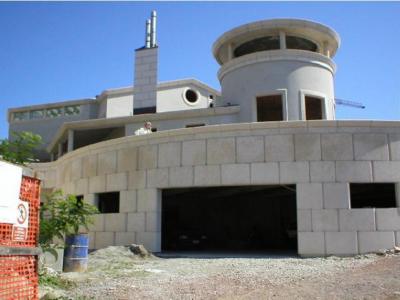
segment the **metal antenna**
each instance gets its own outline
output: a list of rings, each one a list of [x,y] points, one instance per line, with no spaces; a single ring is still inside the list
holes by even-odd
[[[152,20],[148,19],[146,21],[146,35],[145,44],[145,48],[150,48],[151,44],[151,21]]]
[[[152,48],[157,46],[156,37],[156,29],[157,15],[155,10],[153,10],[151,14],[151,40],[150,47]]]
[[[365,109],[365,107],[362,103],[353,101],[346,100],[335,98],[335,103],[339,105],[349,106],[352,107],[363,109]]]

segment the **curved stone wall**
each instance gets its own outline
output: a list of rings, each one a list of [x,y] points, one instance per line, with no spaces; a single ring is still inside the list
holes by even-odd
[[[347,255],[367,252],[400,244],[400,218],[398,208],[376,209],[350,209],[349,182],[400,182],[400,122],[350,121],[299,121],[295,122],[273,122],[220,125],[158,132],[145,136],[131,136],[91,145],[74,151],[51,163],[36,164],[32,165],[42,179],[44,189],[61,188],[68,193],[83,194],[88,201],[94,201],[95,192],[120,191],[120,214],[99,214],[91,231],[91,248],[132,243],[142,243],[152,251],[160,251],[161,231],[161,192],[163,188],[275,184],[296,184],[298,221],[298,253],[303,256],[328,255]]]

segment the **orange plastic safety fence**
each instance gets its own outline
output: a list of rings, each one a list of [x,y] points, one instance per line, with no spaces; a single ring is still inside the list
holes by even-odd
[[[37,264],[37,260],[36,256],[28,255],[21,255],[15,256],[8,255],[4,256],[0,256],[0,300],[34,299],[38,299],[38,285]]]

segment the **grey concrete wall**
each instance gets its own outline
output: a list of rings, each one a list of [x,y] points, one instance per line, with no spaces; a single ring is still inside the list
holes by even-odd
[[[387,182],[400,183],[400,122],[346,121],[301,121],[297,122],[274,122],[224,125],[167,131],[143,136],[131,136],[104,142],[79,149],[67,154],[56,162],[33,165],[43,179],[44,188],[61,188],[68,193],[83,194],[88,201],[93,201],[97,192],[120,191],[120,214],[99,214],[90,232],[92,237],[91,248],[132,243],[142,243],[152,251],[161,251],[161,189],[166,188],[246,185],[296,184],[297,195],[298,235],[298,254],[303,256],[352,255],[400,245],[400,220],[399,207],[384,209],[367,208],[363,209],[350,209],[349,182]]]

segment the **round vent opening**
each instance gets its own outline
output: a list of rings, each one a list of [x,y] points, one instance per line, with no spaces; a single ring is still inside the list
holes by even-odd
[[[187,89],[189,90],[186,90],[185,95],[184,93],[185,97],[185,98],[188,102],[192,104],[196,103],[199,99],[199,96],[197,92],[191,89]]]

